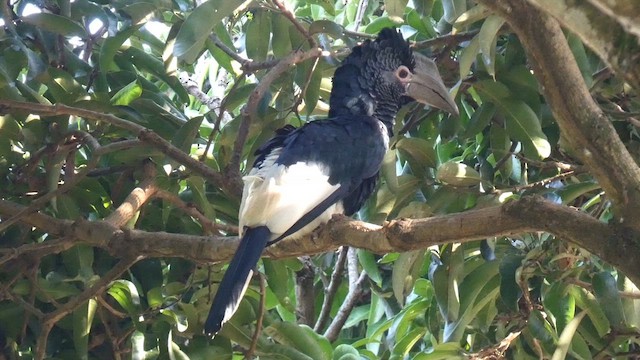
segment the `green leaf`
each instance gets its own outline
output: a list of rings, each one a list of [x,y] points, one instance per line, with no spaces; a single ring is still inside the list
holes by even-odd
[[[466,0],[442,0],[442,4],[444,12],[444,17],[443,15],[444,20],[450,24],[453,24],[458,17],[464,13],[467,9],[467,4]]]
[[[437,33],[428,17],[421,16],[419,12],[414,9],[410,9],[406,15],[406,20],[407,24],[417,30],[421,34],[427,35],[430,37],[436,37]],[[414,6],[417,4],[414,2]]]
[[[322,19],[324,20],[317,20],[310,24],[308,30],[309,34],[312,35],[318,33],[322,33],[327,34],[331,36],[336,39],[343,37],[344,27],[332,21]]]
[[[450,307],[449,295],[450,291],[449,290],[448,273],[445,265],[436,265],[434,271],[430,272],[430,279],[433,285],[436,299],[438,305],[442,316],[446,322],[452,322],[456,320],[458,315],[457,310],[459,309]]]
[[[47,76],[46,81],[43,80],[48,86],[56,101],[62,102],[67,104],[71,104],[80,98],[86,96],[86,92],[83,86],[68,72],[57,68],[50,67],[47,71]]]
[[[113,95],[110,101],[112,105],[117,105],[127,106],[133,101],[139,98],[142,94],[143,90],[138,81],[137,80],[130,83],[124,87],[120,89],[117,93]]]
[[[393,349],[393,353],[403,356],[407,356],[417,342],[421,340],[427,332],[427,329],[424,327],[418,327],[413,329],[406,334],[402,338],[398,339]]]
[[[305,325],[299,325],[287,322],[278,322],[266,328],[263,332],[278,342],[287,345],[291,346],[315,360],[332,359],[333,350],[328,340],[322,336],[315,333],[312,329]]]
[[[279,58],[283,58],[289,54],[292,50],[291,39],[289,35],[289,31],[292,26],[291,22],[283,16],[271,16],[272,39],[271,44],[274,55]]]
[[[482,55],[482,59],[488,74],[495,79],[495,59],[496,51],[497,33],[505,22],[505,21],[502,17],[495,15],[490,15],[484,22],[478,35],[479,41],[480,54]]]
[[[460,57],[459,63],[460,73],[460,79],[465,79],[469,75],[471,67],[475,61],[480,49],[480,44],[479,37],[477,34],[467,45],[461,52]]]
[[[562,198],[562,203],[566,205],[570,204],[576,199],[583,195],[592,191],[601,189],[600,184],[594,181],[586,181],[575,184],[568,184],[564,187],[558,191],[558,195]]]
[[[621,330],[626,328],[626,320],[619,291],[617,287],[616,281],[609,272],[599,272],[593,276],[592,283],[595,296],[603,311],[610,323],[611,327],[615,330]]]
[[[290,291],[293,287],[290,274],[284,262],[267,259],[263,259],[263,261],[265,274],[269,288],[276,296],[281,304],[290,311],[295,311],[293,303],[295,299],[291,299],[290,295]]]
[[[245,40],[245,46],[248,58],[255,61],[263,61],[266,59],[269,48],[271,29],[271,12],[263,9],[258,8],[252,11],[252,16],[247,25]]]
[[[364,32],[370,34],[377,34],[381,30],[384,28],[389,27],[393,27],[397,26],[397,23],[396,23],[388,17],[383,16],[375,19],[372,21],[364,28]]]
[[[385,10],[386,10],[390,20],[396,23],[403,23],[404,13],[408,3],[408,0],[384,0]]]
[[[579,325],[581,321],[587,313],[583,310],[569,322],[560,335],[558,340],[556,349],[550,360],[561,360],[565,359],[568,352],[570,348],[572,340],[576,334]]]
[[[57,300],[71,296],[77,295],[80,291],[77,287],[68,282],[63,281],[65,280],[61,274],[55,272],[51,272],[47,274],[46,278],[38,278],[38,282],[39,290],[45,293],[46,297],[52,299]]]
[[[405,297],[413,287],[415,280],[416,270],[419,270],[422,266],[422,261],[424,258],[424,250],[415,250],[401,253],[395,262],[392,271],[392,285],[394,294],[397,302],[402,306],[404,302]]]
[[[441,343],[434,346],[433,349],[427,352],[422,352],[411,359],[413,360],[461,360],[469,358],[465,354],[459,343],[455,342],[449,342],[447,343]]]
[[[209,219],[214,219],[216,214],[214,208],[211,203],[207,197],[206,192],[206,186],[205,182],[203,178],[198,176],[191,176],[187,179],[187,183],[193,195],[193,200],[198,209]]]
[[[306,86],[304,97],[305,109],[307,116],[311,115],[317,104],[320,96],[320,89],[322,78],[322,70],[320,64],[317,64],[315,68],[311,74],[310,73],[311,78],[309,79],[307,87]]]
[[[497,275],[498,271],[498,261],[484,262],[461,280],[456,281],[459,294],[459,314],[456,321],[445,323],[444,334],[443,341],[459,341],[464,337],[465,330],[473,320],[479,317],[479,312],[483,310],[486,306],[496,298],[499,292],[498,288],[499,278]],[[450,293],[449,298],[454,296]]]
[[[62,254],[65,266],[69,274],[73,276],[79,276],[85,279],[86,284],[93,274],[94,248],[88,245],[78,244]]]
[[[583,310],[586,310],[592,323],[596,330],[599,337],[604,337],[609,332],[610,328],[609,322],[602,308],[593,296],[585,290],[576,286],[571,286],[569,291],[576,301],[576,306]]]
[[[511,141],[509,137],[504,128],[501,127],[496,124],[493,124],[490,129],[490,142],[491,150],[493,153],[494,159],[496,162],[508,155],[511,145]],[[503,178],[507,179],[511,176],[513,169],[511,161],[505,161],[503,167],[494,170],[500,170],[503,176]]]
[[[478,185],[481,180],[480,174],[474,169],[465,164],[452,161],[449,161],[439,166],[437,170],[436,177],[437,180],[445,184],[460,187],[469,187]]]
[[[357,356],[358,360],[360,355],[357,349],[351,345],[347,344],[339,344],[335,349],[332,356],[332,360],[346,360],[342,357],[348,355],[352,355]]]
[[[590,88],[593,84],[593,75],[595,71],[592,68],[592,63],[590,60],[583,43],[578,36],[571,32],[566,33],[567,42],[573,54],[579,69],[582,75],[585,82],[586,86]]]
[[[174,55],[180,59],[188,63],[193,63],[200,52],[213,28],[221,22],[223,18],[229,15],[245,1],[241,0],[208,0],[200,5],[186,18],[179,31],[174,44]]]
[[[523,293],[517,282],[516,274],[517,270],[521,267],[524,256],[508,254],[500,261],[500,273],[501,277],[500,290],[501,298],[504,303],[510,310],[515,312],[518,311],[518,302]]]
[[[403,157],[409,161],[414,172],[414,174],[424,173],[426,171],[426,167],[435,168],[437,163],[437,159],[435,151],[431,143],[426,140],[418,138],[410,138],[402,137],[396,145],[396,149],[400,152]]]
[[[386,184],[391,192],[396,193],[399,187],[398,178],[396,170],[397,153],[397,149],[391,149],[387,151],[383,159],[381,170],[382,177],[384,178]]]
[[[111,286],[107,292],[118,302],[121,307],[127,311],[130,315],[135,316],[140,310],[140,297],[137,289],[134,283],[127,280],[120,279],[113,282]]]
[[[187,92],[180,83],[177,77],[168,74],[162,61],[158,58],[149,53],[145,52],[144,50],[133,47],[130,47],[124,51],[124,55],[130,57],[131,61],[138,69],[145,70],[149,72],[166,83],[180,98],[180,100],[186,103],[189,101],[189,96]]]
[[[492,14],[492,11],[486,7],[480,4],[478,4],[467,11],[458,17],[454,23],[453,27],[458,30],[463,30],[467,27],[474,23],[483,19]]]
[[[230,73],[234,73],[235,72],[234,68],[232,64],[232,58],[226,53],[213,43],[210,38],[207,38],[206,43],[207,48],[211,54],[218,64]],[[231,49],[235,49],[232,39],[222,21],[216,26],[214,28],[214,33],[218,38],[221,41]],[[288,33],[283,34],[288,37]]]
[[[76,354],[78,359],[85,360],[89,360],[88,351],[88,345],[89,337],[96,309],[97,309],[97,302],[95,299],[91,299],[73,311],[73,338]]]
[[[99,65],[101,81],[106,87],[106,73],[113,71],[117,71],[118,67],[115,65],[114,58],[116,54],[125,41],[127,41],[132,35],[138,31],[141,25],[137,25],[136,26],[132,26],[119,31],[115,36],[107,37],[104,41],[101,47],[99,57]]]
[[[625,316],[627,321],[627,325],[631,327],[640,328],[640,299],[627,297],[623,297],[622,300],[623,308],[625,312]],[[619,279],[621,290],[633,293],[638,293],[638,288],[634,284],[628,277],[624,277],[623,279]]]
[[[503,84],[498,82],[482,81],[473,85],[479,92],[484,100],[494,103],[505,117],[506,129],[510,136],[514,139],[523,142],[525,156],[535,159],[543,159],[548,157],[551,152],[551,146],[546,136],[542,131],[540,121],[534,111],[523,101],[513,99],[510,95],[510,90]]]
[[[531,333],[533,337],[539,340],[544,343],[552,343],[554,339],[555,335],[553,330],[543,314],[540,310],[533,310],[530,315],[527,322],[528,328]]]
[[[174,136],[171,141],[172,144],[187,154],[191,153],[191,148],[196,139],[201,125],[204,118],[203,116],[197,116],[187,121],[179,130],[178,130]]]
[[[501,99],[509,98],[511,96],[511,92],[509,88],[504,84],[498,81],[486,80],[482,80],[477,82],[472,87],[477,90],[481,96],[483,100],[491,102],[497,105]]]
[[[467,125],[462,137],[467,138],[474,136],[478,133],[482,132],[490,123],[494,116],[496,111],[496,107],[491,103],[483,103],[473,114]]]
[[[575,299],[569,292],[569,286],[561,282],[554,282],[549,288],[544,295],[543,302],[545,307],[555,318],[557,331],[563,331],[563,330],[575,315]]]
[[[375,282],[378,286],[382,286],[382,277],[378,268],[378,266],[373,253],[363,249],[357,249],[357,253],[360,265],[364,268],[363,269],[367,274],[370,279]]]
[[[50,13],[40,12],[20,18],[24,22],[33,25],[40,29],[46,30],[66,37],[77,36],[85,39],[87,35],[85,28],[80,24],[66,17]]]
[[[527,104],[522,101],[516,100],[503,100],[498,105],[500,110],[506,118],[506,129],[511,137],[519,141],[523,142],[525,155],[530,158],[537,159],[546,159],[551,153],[551,146],[546,136],[542,131],[540,122],[537,116]]]

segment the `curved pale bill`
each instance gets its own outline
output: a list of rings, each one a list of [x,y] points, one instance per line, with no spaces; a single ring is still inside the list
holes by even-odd
[[[417,101],[446,111],[459,116],[458,107],[445,86],[434,61],[427,57],[418,53],[414,53],[414,57],[416,61],[416,66],[407,87],[407,94]]]

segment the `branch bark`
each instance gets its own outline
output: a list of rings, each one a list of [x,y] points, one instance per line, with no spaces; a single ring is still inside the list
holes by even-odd
[[[492,9],[505,18],[517,34],[524,47],[541,87],[564,137],[586,165],[613,202],[618,220],[639,231],[640,227],[640,169],[621,141],[611,123],[591,97],[558,21],[530,3],[530,0],[479,0],[479,2]]]
[[[453,241],[460,242],[518,234],[535,231],[546,231],[586,249],[621,270],[636,284],[640,284],[640,264],[637,260],[640,241],[640,233],[622,225],[608,225],[580,211],[546,201],[539,197],[527,197],[498,206],[471,210],[466,212],[421,219],[401,219],[391,221],[382,226],[365,223],[342,216],[335,216],[328,225],[301,239],[283,241],[265,250],[265,256],[272,258],[285,258],[331,251],[343,245],[366,249],[379,254],[420,249]],[[129,257],[135,254],[147,257],[180,257],[203,263],[227,261],[232,257],[239,241],[237,237],[203,236],[121,229],[104,221],[79,221],[60,220],[41,213],[35,213],[20,220],[25,223],[39,228],[53,235],[74,237],[77,242],[102,248],[119,257]],[[0,215],[15,213],[25,207],[5,200],[0,200]]]
[[[640,21],[640,3],[635,0],[604,1],[600,0],[577,1],[565,0],[527,0],[532,4],[556,18],[564,26],[574,33],[621,77],[636,89],[640,89]]]

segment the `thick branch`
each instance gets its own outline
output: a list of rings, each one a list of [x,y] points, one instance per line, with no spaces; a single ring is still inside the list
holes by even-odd
[[[640,212],[640,170],[620,139],[612,125],[591,97],[558,22],[553,18],[524,0],[502,0],[498,1],[480,0],[481,3],[493,9],[506,19],[519,37],[527,53],[536,75],[563,135],[592,173],[609,196],[613,199],[616,212],[620,220],[640,231],[640,222],[637,217]]]
[[[640,21],[640,3],[636,0],[628,0],[606,1],[599,0],[581,1],[559,0],[527,0],[532,4],[547,12],[559,20],[561,24],[580,37],[583,42],[603,59],[619,76],[623,78],[636,89],[640,89]]]
[[[461,213],[422,219],[403,219],[391,221],[383,226],[374,225],[337,216],[330,223],[312,234],[300,239],[283,241],[265,250],[265,256],[272,258],[283,258],[327,252],[344,245],[365,249],[377,253],[383,253],[421,249],[434,245],[455,241],[460,242],[518,234],[534,231],[546,231],[586,249],[623,271],[635,284],[640,284],[640,264],[637,260],[640,237],[639,232],[620,226],[610,226],[580,211],[564,206],[554,204],[537,197],[528,197],[499,206],[472,210]],[[119,257],[142,255],[146,257],[180,257],[203,263],[227,261],[231,258],[238,243],[237,237],[211,237],[136,230],[123,230],[103,221],[77,221],[59,220],[36,212],[20,220],[25,223],[35,226],[54,235],[74,236],[80,242],[105,249]],[[14,213],[25,207],[0,199],[0,214]]]

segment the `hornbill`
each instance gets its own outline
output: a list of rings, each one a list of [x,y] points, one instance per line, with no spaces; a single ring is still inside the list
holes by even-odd
[[[236,311],[263,250],[267,246],[284,238],[298,237],[308,233],[321,224],[325,223],[335,214],[353,215],[374,191],[384,154],[388,149],[394,119],[400,107],[414,100],[457,114],[458,110],[442,81],[433,61],[412,51],[398,31],[388,28],[382,30],[374,41],[368,40],[353,49],[351,53],[335,71],[328,118],[310,122],[297,129],[289,125],[276,131],[275,135],[257,150],[254,165],[248,175],[243,178],[244,188],[239,214],[240,244],[219,286],[204,327],[205,333],[215,335]]]

